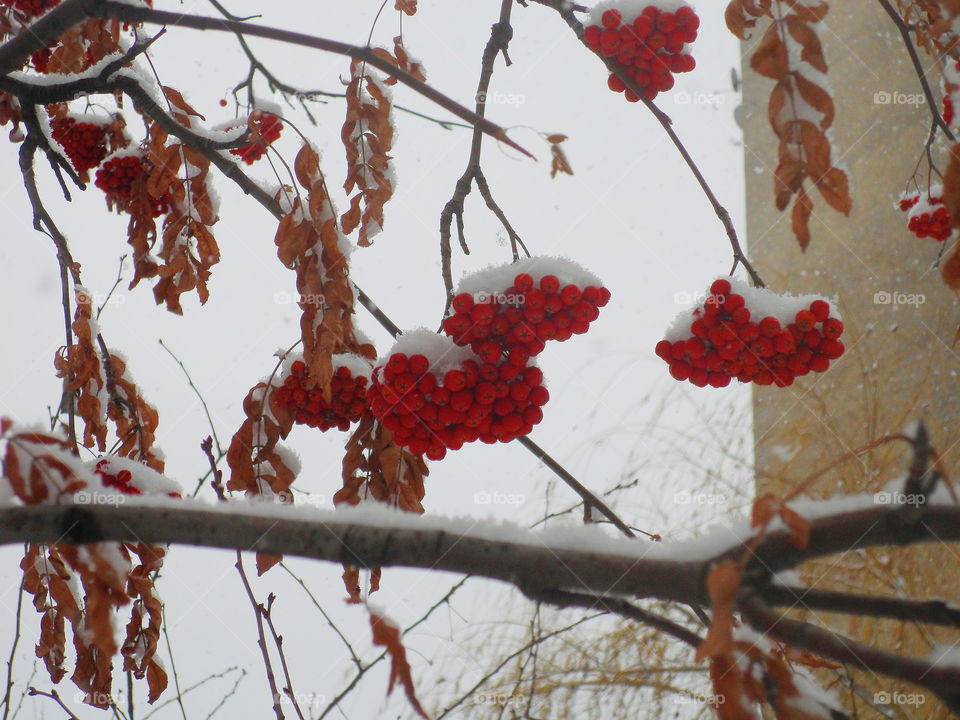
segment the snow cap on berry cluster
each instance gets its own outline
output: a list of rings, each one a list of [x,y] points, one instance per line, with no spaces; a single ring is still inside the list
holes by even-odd
[[[466,274],[461,279],[454,294],[466,293],[474,295],[483,291],[490,294],[501,293],[513,285],[515,277],[519,274],[526,273],[536,278],[548,275],[557,276],[561,286],[572,284],[582,288],[590,286],[601,287],[603,283],[597,276],[572,260],[554,256],[534,256],[514,262],[498,265],[492,265],[478,271]]]
[[[478,363],[482,362],[469,347],[461,347],[457,345],[448,337],[435,332],[426,328],[419,328],[402,334],[391,348],[387,351],[386,355],[377,360],[377,366],[385,366],[391,355],[403,353],[408,357],[418,354],[425,356],[429,362],[429,371],[439,378],[443,377],[447,371],[461,368],[464,361],[472,360]]]
[[[341,367],[345,367],[354,378],[364,377],[369,380],[374,366],[370,360],[354,353],[337,353],[332,355],[332,368],[334,372]],[[293,363],[305,361],[302,352],[289,352],[285,349],[280,349],[274,355],[282,360],[280,367],[273,377],[274,384],[281,383],[287,376],[291,375]],[[271,378],[267,377],[262,379],[263,383],[267,384],[271,382]]]
[[[960,61],[955,61],[951,59],[944,63],[941,79],[941,88],[943,100],[943,119],[952,130],[960,129],[960,113],[956,112],[960,109]]]
[[[728,280],[731,286],[731,293],[738,294],[744,298],[746,306],[754,317],[760,318],[769,316],[777,319],[784,327],[794,322],[797,312],[808,309],[812,302],[819,300],[829,303],[831,316],[838,320],[842,320],[837,308],[837,298],[814,294],[794,295],[790,293],[778,293],[769,289],[753,287],[743,280],[720,275],[717,280]],[[703,302],[698,302],[694,307],[681,311],[676,317],[663,338],[671,342],[675,342],[689,338],[691,324],[699,316],[694,314],[702,308]]]
[[[907,211],[908,220],[926,214],[933,214],[937,208],[943,206],[943,185],[938,183],[929,186],[926,192],[912,193],[906,190],[900,197],[901,202],[905,200],[914,201],[914,204],[909,207]],[[902,205],[898,203],[897,207],[902,209]],[[938,202],[932,202],[935,197]]]
[[[127,457],[117,456],[107,456],[90,461],[88,465],[91,470],[97,467],[99,462],[108,461],[99,467],[108,474],[115,475],[125,470],[131,474],[130,484],[145,495],[152,495],[165,496],[171,493],[183,493],[181,485],[142,463]]]
[[[359,355],[352,353],[340,353],[332,355],[332,365],[334,372],[341,367],[347,368],[353,378],[365,377],[369,380],[372,374],[373,366],[369,360]]]
[[[669,12],[674,13],[682,7],[688,7],[694,9],[692,5],[682,0],[601,0],[590,9],[590,24],[600,25],[602,16],[605,11],[612,9],[618,10],[623,18],[631,19],[641,15],[644,9],[649,6],[654,6],[662,12]]]

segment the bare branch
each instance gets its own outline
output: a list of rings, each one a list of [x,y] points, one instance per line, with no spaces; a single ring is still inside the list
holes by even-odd
[[[866,645],[823,628],[804,622],[784,617],[774,611],[759,597],[753,596],[741,601],[740,606],[745,616],[755,629],[791,646],[809,651],[820,656],[865,670],[897,678],[929,689],[934,692],[955,712],[960,711],[960,667],[947,664],[938,666],[936,658],[908,658]]]
[[[924,69],[909,34],[910,29],[904,22],[898,11],[894,8],[888,0],[877,0],[896,26],[903,40],[924,94],[934,124],[941,129],[952,142],[956,142],[956,139],[949,127],[944,121],[925,75]]]

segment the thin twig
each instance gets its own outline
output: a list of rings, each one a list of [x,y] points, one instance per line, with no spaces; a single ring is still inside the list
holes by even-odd
[[[183,693],[180,687],[179,676],[176,667],[172,646],[168,632],[168,627],[165,615],[165,605],[161,605],[161,609],[162,629],[167,647],[175,689],[177,694],[175,699],[179,707],[183,720],[187,720],[187,716],[183,700]]]
[[[209,682],[213,680],[225,677],[231,672],[238,671],[239,675],[233,689],[235,690],[238,682],[247,674],[246,670],[238,666],[231,666],[220,672],[210,674],[193,684],[183,689],[182,693],[178,692],[178,696],[166,700],[154,706],[141,720],[147,720],[163,708],[178,701],[179,698],[205,685]]]
[[[599,609],[625,617],[650,626],[694,648],[699,647],[703,640],[700,636],[676,622],[657,614],[638,607],[622,599],[590,594],[538,588],[521,588],[522,592],[532,599],[562,607],[580,607],[594,610]]]
[[[49,692],[42,691],[32,686],[28,688],[28,696],[41,696],[50,698],[55,701],[68,716],[68,720],[79,720],[75,714],[67,707],[61,699],[59,694],[54,688]]]
[[[274,602],[276,598],[275,594],[269,593],[267,600],[267,604],[265,608],[263,604],[258,605],[261,614],[266,621],[279,656],[286,684],[282,691],[290,698],[297,716],[302,720],[306,720],[305,719],[294,691],[291,677],[283,648],[283,636],[278,634],[272,619],[272,610]]]
[[[908,28],[900,15],[888,0],[877,0],[897,27],[909,55],[910,59],[920,83],[933,121],[944,133],[951,142],[956,142],[956,138],[944,120],[938,109],[938,104],[934,97],[921,62],[910,36]]]
[[[278,720],[285,720],[280,701],[280,697],[271,660],[266,643],[260,604],[256,600],[244,570],[241,552],[237,549],[235,566],[239,574],[255,615],[258,633],[258,642],[264,663],[266,676],[271,693],[273,710]]]
[[[695,178],[724,228],[731,246],[734,260],[731,275],[741,263],[756,287],[764,287],[762,279],[742,250],[737,233],[729,213],[717,198],[696,163],[679,137],[673,129],[670,118],[647,98],[643,91],[627,73],[623,71],[612,58],[599,57],[611,72],[615,73],[640,99],[652,113],[669,137]],[[588,48],[583,36],[584,27],[570,9],[565,7],[563,3],[558,3],[554,7],[584,46]]]
[[[209,425],[211,430],[212,437],[215,444],[218,455],[222,456],[224,453],[217,434],[215,426],[207,404],[202,394],[193,381],[189,372],[184,364],[163,341],[162,339],[158,339],[158,343],[171,357],[179,366],[187,380],[189,386],[193,391],[199,400],[202,406]]]
[[[15,616],[14,636],[10,652],[7,663],[7,673],[4,694],[0,704],[5,709],[1,720],[7,720],[10,711],[11,703],[11,695],[14,682],[12,678],[15,655],[21,635],[21,628],[22,606],[24,591],[24,578],[21,578],[18,594]]]
[[[464,233],[464,202],[480,172],[480,158],[482,143],[480,128],[476,126],[473,134],[470,152],[466,168],[455,185],[454,193],[441,212],[440,223],[440,240],[441,272],[446,292],[445,312],[449,307],[453,296],[451,237],[451,224],[456,219],[459,243],[464,253],[470,254]],[[487,96],[496,58],[503,52],[506,63],[511,65],[507,50],[513,31],[510,22],[513,0],[501,0],[501,4],[498,22],[492,26],[491,33],[482,55],[481,66],[476,95],[476,116],[485,117]],[[506,220],[504,213],[495,202],[487,187],[484,199],[507,229],[515,249],[517,234]]]
[[[490,679],[496,675],[501,669],[514,659],[531,649],[535,645],[542,643],[554,637],[570,630],[595,618],[605,616],[607,612],[599,612],[592,615],[585,616],[570,624],[534,639],[512,653],[502,658],[500,663],[493,669],[480,678],[470,689],[450,705],[445,708],[442,713],[436,716],[435,720],[441,720],[462,704]]]
[[[330,617],[307,586],[303,579],[298,576],[282,561],[279,566],[298,583],[307,595],[312,603],[320,612],[329,626],[338,636],[348,651],[354,664],[359,670],[363,669],[362,661],[355,651],[352,645],[343,633]]]

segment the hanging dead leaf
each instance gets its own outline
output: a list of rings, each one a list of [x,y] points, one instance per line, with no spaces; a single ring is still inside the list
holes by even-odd
[[[792,230],[802,251],[806,250],[810,242],[811,237],[809,227],[809,221],[813,207],[813,203],[809,196],[803,188],[801,188],[795,200],[791,216],[791,220]]]
[[[385,647],[391,659],[390,675],[387,694],[391,694],[397,679],[403,685],[408,701],[420,717],[430,720],[416,697],[410,666],[406,658],[406,650],[402,643],[399,629],[368,607],[374,644]]]

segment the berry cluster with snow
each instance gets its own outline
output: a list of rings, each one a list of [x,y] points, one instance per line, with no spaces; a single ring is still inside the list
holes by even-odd
[[[106,488],[114,489],[125,495],[165,495],[172,498],[181,498],[181,489],[178,484],[143,464],[127,458],[115,456],[101,458],[93,462],[92,469]]]
[[[944,203],[942,185],[936,184],[930,186],[925,193],[904,193],[898,203],[899,209],[907,214],[908,220],[908,229],[920,239],[929,237],[940,242],[947,240],[952,234],[953,230],[951,217]]]
[[[611,296],[597,277],[574,262],[560,258],[536,257],[485,269],[465,276],[455,291],[451,311],[441,325],[448,337],[423,329],[404,334],[374,369],[368,396],[373,415],[391,431],[397,444],[436,460],[470,442],[508,442],[530,433],[543,417],[542,408],[550,399],[540,370],[532,359],[544,350],[547,340],[564,340],[586,331]]]
[[[599,315],[599,309],[607,304],[611,294],[601,284],[598,278],[574,263],[556,258],[529,258],[506,266],[493,267],[463,278],[452,301],[452,311],[443,321],[443,331],[461,346],[469,345],[484,362],[494,362],[504,353],[518,353],[533,357],[542,352],[548,340],[565,341],[575,334],[584,334]]]
[[[495,362],[483,362],[468,349],[457,346],[450,340],[423,328],[404,335],[391,351],[383,364],[375,368],[369,394],[371,411],[391,431],[397,443],[433,460],[443,459],[448,449],[457,450],[467,443],[479,440],[486,443],[507,442],[529,433],[544,417],[541,408],[549,399],[542,372],[525,358],[497,358]]]
[[[960,61],[949,60],[944,63],[941,79],[942,102],[943,106],[942,116],[945,123],[953,130],[960,130],[960,119],[957,114],[957,108],[960,101]]]
[[[110,122],[109,118],[93,115],[71,115],[51,119],[51,136],[61,145],[74,168],[81,177],[85,177],[88,171],[100,165],[107,153],[107,134],[106,125]]]
[[[337,354],[332,357],[334,373],[331,382],[331,400],[327,402],[320,387],[309,388],[307,365],[300,358],[290,364],[289,373],[280,380],[280,385],[275,391],[278,403],[293,414],[294,422],[327,431],[333,427],[346,432],[352,423],[358,421],[366,411],[368,385],[372,367],[366,359],[354,354]]]
[[[693,71],[697,63],[688,51],[688,44],[695,40],[700,22],[694,10],[686,4],[666,0],[650,3],[646,0],[605,0],[591,9],[591,24],[584,30],[584,40],[591,50],[614,61],[620,70],[634,81],[649,101],[662,92],[670,90],[674,85],[674,74]],[[610,73],[607,84],[613,92],[623,92],[628,101],[636,102],[640,99],[616,73]]]
[[[814,295],[795,296],[778,294],[764,288],[755,288],[735,279],[719,278],[710,285],[710,294],[702,305],[680,314],[654,352],[669,365],[671,376],[680,381],[686,380],[697,386],[725,387],[734,377],[740,381],[782,387],[791,385],[797,377],[813,372],[824,372],[844,351],[844,345],[839,339],[843,332],[843,323],[827,299]]]

